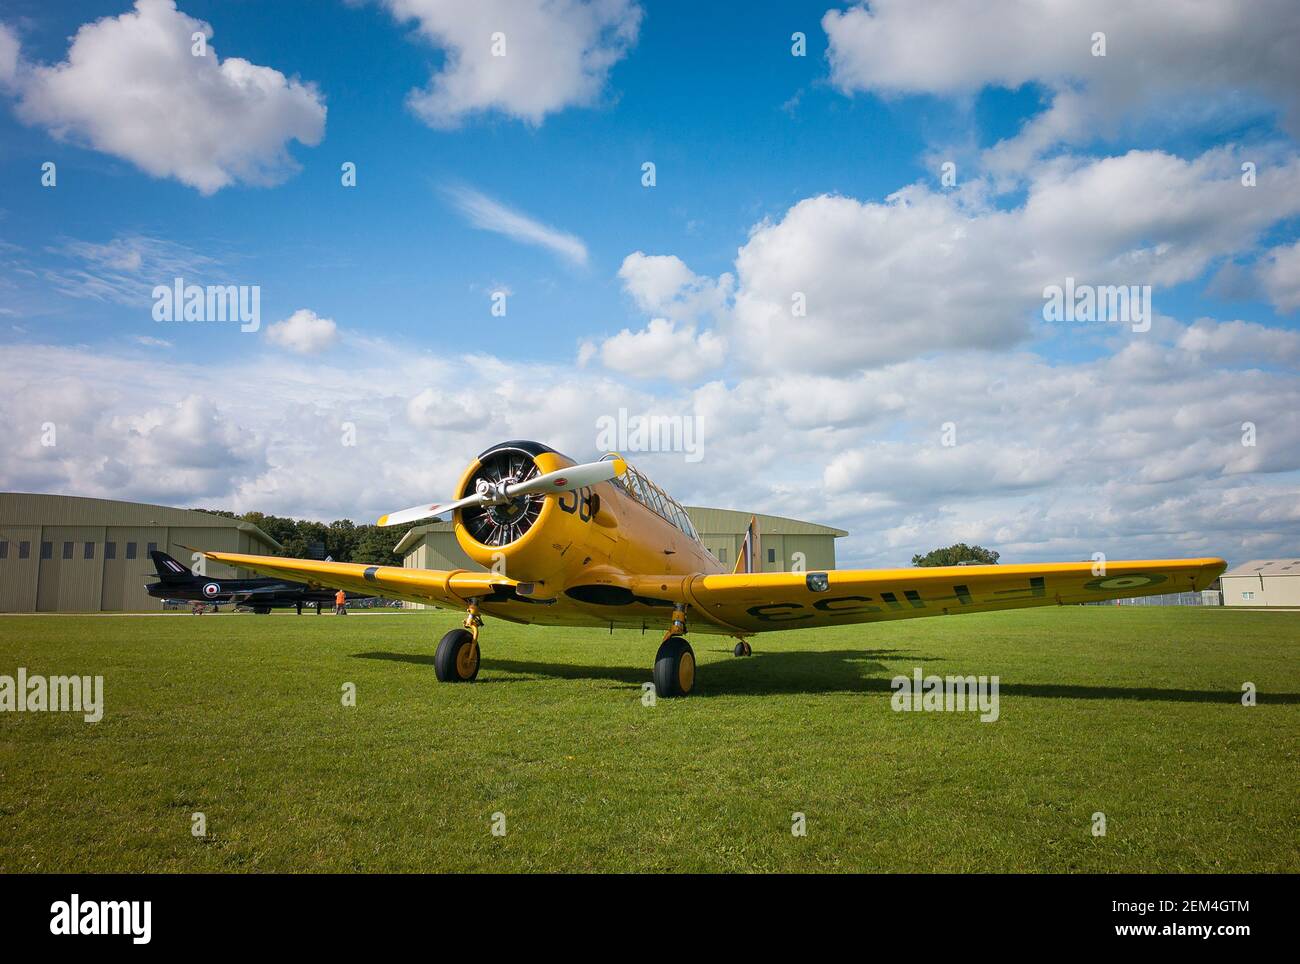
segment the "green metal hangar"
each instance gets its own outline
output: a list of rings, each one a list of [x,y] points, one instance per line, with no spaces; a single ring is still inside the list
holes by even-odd
[[[144,584],[157,580],[148,552],[158,548],[192,567],[194,555],[182,545],[244,553],[271,554],[282,547],[253,524],[200,512],[146,504],[67,496],[0,492],[0,612],[66,611],[73,612],[158,610],[162,603],[146,594]],[[219,579],[250,575],[209,561],[205,574]]]
[[[707,549],[729,569],[734,565],[752,514],[757,518],[763,571],[790,571],[797,568],[809,571],[828,570],[836,568],[834,540],[848,535],[847,531],[818,524],[774,516],[732,510],[687,506],[686,510]],[[411,568],[440,569],[483,569],[462,551],[449,521],[438,521],[411,529],[397,544],[394,551],[403,556],[404,566]]]

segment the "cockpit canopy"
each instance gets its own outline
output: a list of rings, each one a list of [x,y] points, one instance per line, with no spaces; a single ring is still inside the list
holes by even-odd
[[[655,513],[695,541],[699,542],[699,536],[686,510],[671,497],[629,463],[626,471],[622,476],[612,479],[613,483],[630,497]],[[615,453],[611,453],[604,456],[603,460],[623,457]]]

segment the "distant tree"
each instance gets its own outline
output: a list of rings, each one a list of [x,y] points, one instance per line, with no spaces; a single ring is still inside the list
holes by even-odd
[[[399,527],[382,528],[372,525],[358,527],[358,538],[352,561],[373,565],[387,565],[400,566],[404,563],[402,557],[394,553],[393,549],[401,539],[416,523]]]
[[[912,565],[920,567],[952,566],[965,563],[994,565],[998,563],[1000,553],[977,546],[970,546],[964,543],[959,543],[948,547],[935,549],[924,555],[917,554],[912,557]]]
[[[268,515],[254,511],[240,515],[224,510],[200,509],[210,514],[252,523],[283,546],[275,554],[283,557],[310,558],[312,544],[324,543],[326,555],[336,562],[354,562],[375,565],[402,565],[403,559],[393,552],[394,547],[416,523],[400,527],[382,528],[371,524],[359,525],[348,519],[338,520],[328,523]]]

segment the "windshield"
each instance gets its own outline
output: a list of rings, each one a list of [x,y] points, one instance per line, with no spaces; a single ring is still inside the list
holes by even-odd
[[[629,463],[626,472],[621,476],[612,480],[619,489],[639,503],[652,511],[690,537],[694,541],[699,541],[699,536],[685,509]],[[612,453],[605,456],[604,461],[620,456]]]

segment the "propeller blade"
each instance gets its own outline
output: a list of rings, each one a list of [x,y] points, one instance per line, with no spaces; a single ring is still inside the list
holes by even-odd
[[[514,498],[523,495],[534,495],[565,492],[611,480],[626,471],[626,462],[621,459],[611,459],[569,467],[541,475],[522,483],[508,484],[503,488],[503,496]]]
[[[446,504],[424,504],[384,515],[376,522],[379,527],[395,526],[448,514],[458,509],[481,504],[498,504],[504,501],[522,496],[557,494],[608,481],[623,474],[627,467],[623,459],[612,459],[573,466],[539,476],[522,483],[507,483],[495,494],[487,483],[479,483],[488,489]]]
[[[464,507],[481,503],[484,499],[480,494],[476,493],[462,499],[444,504],[424,504],[401,510],[381,516],[377,523],[378,527],[387,527],[404,524],[443,515]]]

